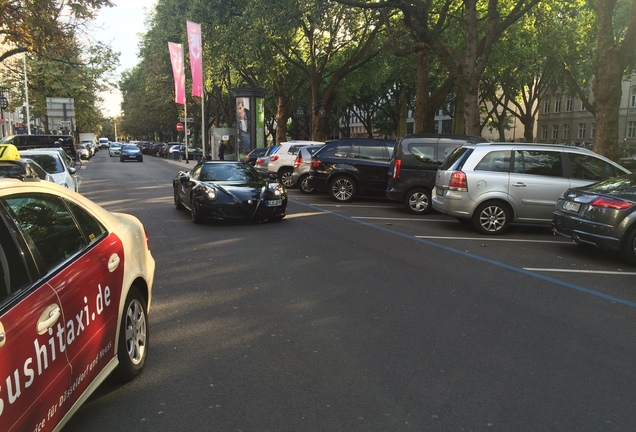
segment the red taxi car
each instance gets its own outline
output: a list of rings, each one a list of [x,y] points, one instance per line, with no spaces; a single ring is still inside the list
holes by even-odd
[[[149,250],[147,236],[141,222],[131,215],[111,213],[71,190],[49,182],[0,178],[0,430],[5,431],[44,431],[59,430],[96,388],[112,373],[120,380],[130,380],[140,373],[146,361],[149,337],[147,316],[150,305],[155,263]]]

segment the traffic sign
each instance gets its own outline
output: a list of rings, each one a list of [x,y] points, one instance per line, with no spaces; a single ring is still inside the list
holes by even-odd
[[[186,122],[190,123],[193,122],[194,119],[192,118],[188,118],[183,117],[179,118],[179,121],[182,122]]]
[[[177,123],[176,126],[176,130],[178,131],[182,131],[183,129],[183,124],[181,123]]]

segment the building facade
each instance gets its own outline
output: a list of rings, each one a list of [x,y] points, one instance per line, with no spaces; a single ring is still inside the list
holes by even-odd
[[[540,107],[537,124],[537,142],[546,143],[557,143],[581,146],[589,146],[593,145],[595,133],[595,120],[592,114],[584,107],[582,102],[578,97],[564,93],[554,92],[545,95],[540,102]],[[629,153],[636,152],[636,75],[632,75],[629,79],[624,80],[622,84],[622,95],[619,114],[619,141],[622,147]],[[590,94],[590,101],[593,102],[593,94]]]

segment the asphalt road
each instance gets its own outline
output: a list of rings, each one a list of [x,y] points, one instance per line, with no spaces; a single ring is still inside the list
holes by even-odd
[[[636,431],[636,345],[632,327],[636,316],[635,269],[626,266],[614,255],[580,247],[552,236],[546,227],[517,227],[501,238],[478,237],[470,228],[439,214],[412,218],[399,205],[380,199],[362,199],[348,205],[337,205],[324,196],[304,195],[292,189],[288,217],[279,223],[193,225],[187,213],[174,210],[171,182],[179,167],[170,162],[147,156],[144,163],[121,163],[102,150],[82,170],[81,192],[110,210],[135,214],[145,224],[157,266],[150,320],[150,352],[144,373],[123,387],[106,382],[64,429],[68,431],[342,431]]]

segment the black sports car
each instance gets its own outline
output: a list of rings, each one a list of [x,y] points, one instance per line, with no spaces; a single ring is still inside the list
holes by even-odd
[[[632,264],[636,264],[636,174],[627,174],[586,186],[568,189],[557,202],[554,214],[553,229],[555,233],[569,238],[580,244],[592,245],[602,249],[621,251],[624,258]]]
[[[201,223],[207,219],[248,220],[254,221],[273,220],[279,220],[285,218],[288,199],[286,190],[276,179],[263,179],[249,163],[228,161],[207,161],[198,164],[190,171],[180,171],[173,181],[174,197],[174,202],[177,209],[189,208],[194,223]]]

